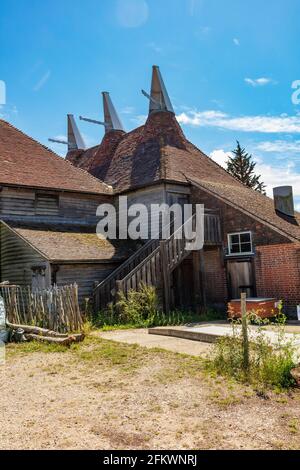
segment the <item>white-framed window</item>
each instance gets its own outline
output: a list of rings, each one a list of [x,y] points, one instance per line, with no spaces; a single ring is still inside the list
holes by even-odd
[[[244,232],[240,232],[232,233],[228,234],[228,254],[231,255],[235,255],[252,254],[253,252],[252,239],[252,235],[250,231],[246,231]]]

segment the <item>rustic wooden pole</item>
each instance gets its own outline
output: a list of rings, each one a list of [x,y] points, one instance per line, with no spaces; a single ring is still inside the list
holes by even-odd
[[[243,348],[243,366],[246,373],[249,371],[249,349],[248,328],[247,318],[246,297],[246,293],[241,293],[241,310],[242,326]]]

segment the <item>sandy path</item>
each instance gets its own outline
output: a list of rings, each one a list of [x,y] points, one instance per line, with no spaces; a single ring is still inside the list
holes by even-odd
[[[202,372],[196,359],[102,340],[93,340],[76,351],[60,352],[29,352],[20,354],[22,346],[13,346],[14,356],[8,356],[6,365],[0,368],[0,445],[1,449],[153,449],[181,449],[206,448],[234,449],[257,448],[275,449],[300,447],[300,395],[298,391],[289,395],[273,395],[268,399],[260,398],[249,388],[234,384],[226,384],[222,378],[215,379]]]

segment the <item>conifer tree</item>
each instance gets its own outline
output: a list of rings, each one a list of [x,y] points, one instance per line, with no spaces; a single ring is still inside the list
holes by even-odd
[[[255,175],[255,169],[256,163],[252,160],[252,155],[247,153],[245,149],[241,147],[238,140],[236,149],[231,153],[235,154],[231,157],[230,156],[227,165],[227,171],[232,175],[238,179],[244,184],[249,187],[264,194],[265,194],[265,187],[264,183],[260,181],[261,175]]]

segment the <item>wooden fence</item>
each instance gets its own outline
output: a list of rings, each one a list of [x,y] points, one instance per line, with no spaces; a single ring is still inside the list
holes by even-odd
[[[81,329],[83,321],[78,302],[78,288],[76,284],[60,287],[54,286],[45,290],[33,290],[29,287],[23,287],[12,285],[0,285],[0,294],[4,300],[6,311],[7,320],[11,323],[30,325],[34,325],[60,332],[77,331]]]

